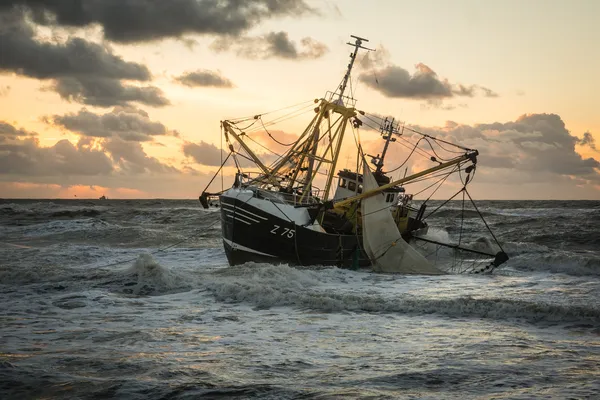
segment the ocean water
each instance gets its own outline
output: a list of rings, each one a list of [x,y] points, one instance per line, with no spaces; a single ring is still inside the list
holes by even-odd
[[[116,398],[136,399],[247,398],[274,399],[394,398],[461,399],[600,398],[600,202],[485,201],[477,203],[512,259],[491,275],[397,276],[327,267],[293,268],[283,265],[251,264],[229,268],[221,246],[219,211],[202,209],[197,201],[134,200],[128,201],[0,200],[0,399],[93,399]],[[458,211],[449,209],[430,221],[451,237],[456,234]],[[474,224],[475,215],[467,214],[465,222]]]

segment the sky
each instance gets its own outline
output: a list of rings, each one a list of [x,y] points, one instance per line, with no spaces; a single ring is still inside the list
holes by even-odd
[[[480,151],[477,175],[470,192],[478,199],[600,199],[600,109],[597,97],[600,92],[600,29],[597,24],[600,2],[592,0],[471,1],[333,0],[48,0],[8,0],[0,3],[0,198],[179,198],[197,198],[222,162],[220,120],[259,114],[298,104],[303,106],[337,88],[348,62],[350,34],[364,37],[375,51],[359,53],[351,81],[358,108],[377,115],[388,116],[421,131]],[[311,120],[309,112],[270,128],[279,141],[293,140]],[[266,158],[283,149],[259,129],[254,136],[263,147],[255,150]],[[366,147],[383,145],[376,132],[366,130],[360,133]],[[391,167],[406,158],[406,149],[395,149],[386,160]],[[235,167],[224,168],[224,185],[231,182]],[[349,155],[340,158],[340,168],[348,165]],[[219,190],[221,182],[217,178],[210,189]]]

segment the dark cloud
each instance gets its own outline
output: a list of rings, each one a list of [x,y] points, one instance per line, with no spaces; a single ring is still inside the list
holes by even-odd
[[[151,79],[151,75],[147,67],[139,63],[129,62],[114,54],[110,48],[78,38],[70,38],[65,43],[41,42],[35,39],[33,27],[27,22],[23,13],[16,11],[0,15],[0,55],[0,72],[14,72],[20,75],[43,80],[51,78],[52,82],[49,87],[65,99],[95,106],[108,107],[136,102],[152,106],[164,106],[169,104],[162,91],[154,86],[141,87],[124,84],[121,80],[147,81]]]
[[[367,53],[357,64],[359,72],[359,80],[388,97],[395,98],[404,98],[422,100],[426,101],[425,108],[438,108],[450,110],[464,105],[445,104],[444,100],[460,97],[474,97],[478,95],[491,98],[500,96],[496,92],[489,88],[479,85],[466,85],[458,83],[452,83],[447,79],[440,78],[435,71],[424,63],[418,63],[415,67],[415,71],[412,75],[405,69],[392,63],[390,53],[385,47],[379,46],[376,51]]]
[[[193,87],[211,87],[230,88],[234,87],[233,83],[228,79],[224,77],[218,72],[207,70],[198,70],[191,72],[186,72],[180,76],[175,78],[175,81],[186,86]]]
[[[376,68],[383,66],[391,65],[391,54],[388,49],[381,45],[373,51],[366,52],[364,56],[357,60],[355,65],[357,70],[368,71],[372,71]]]
[[[3,142],[20,138],[37,136],[37,134],[33,132],[29,132],[25,130],[16,128],[12,125],[3,121],[0,121],[0,142]]]
[[[480,150],[480,167],[486,170],[502,168],[511,170],[515,180],[527,177],[532,181],[544,182],[552,175],[562,175],[586,181],[600,182],[600,162],[593,158],[584,158],[575,151],[575,145],[585,140],[593,139],[590,135],[580,139],[570,134],[560,116],[553,114],[530,114],[522,116],[515,121],[503,123],[481,124],[470,126],[453,123],[441,128],[415,127],[420,131],[445,140]],[[494,174],[490,174],[490,181],[494,180]]]
[[[37,138],[32,137],[36,134],[17,129],[8,123],[0,122],[0,138],[10,138],[11,140],[0,140],[0,174],[8,174],[34,176],[58,176],[110,174],[113,170],[113,164],[103,151],[92,148],[88,141],[83,140],[74,145],[67,140],[62,140],[50,147],[41,147]]]
[[[232,50],[239,56],[251,59],[266,59],[271,58],[294,59],[315,59],[324,55],[329,50],[325,45],[309,37],[306,37],[300,40],[300,46],[290,39],[286,32],[281,31],[279,32],[271,32],[262,36],[252,37],[225,37],[217,39],[212,43],[211,48],[215,51],[219,52]]]
[[[458,108],[466,108],[469,106],[464,103],[454,104],[444,103],[444,101],[440,99],[435,98],[433,99],[429,99],[424,103],[420,104],[421,109],[427,110],[432,109],[450,110],[454,110]]]
[[[173,167],[163,163],[156,158],[148,156],[142,147],[141,143],[124,140],[117,136],[102,141],[105,150],[109,152],[113,161],[120,167],[121,171],[139,174],[146,172],[159,173],[177,173],[180,171]]]
[[[165,97],[163,91],[157,87],[151,86],[141,87],[123,84],[120,80],[98,77],[86,76],[84,77],[67,77],[59,78],[51,85],[51,89],[58,93],[63,99],[89,105],[104,107],[119,106],[124,106],[132,102],[141,103],[150,106],[159,107],[170,105],[170,101]]]
[[[482,86],[478,86],[479,90],[481,90],[482,91],[484,96],[492,98],[499,97],[498,93],[497,93],[490,89]]]
[[[126,141],[152,141],[155,136],[163,136],[167,135],[178,136],[176,131],[169,130],[166,126],[159,122],[151,120],[149,116],[145,111],[132,107],[115,107],[112,111],[104,114],[97,114],[89,111],[85,108],[76,113],[72,113],[63,115],[56,115],[46,118],[47,122],[81,135],[90,137],[113,138],[119,138]]]
[[[391,65],[369,72],[360,73],[359,79],[364,83],[388,97],[397,98],[409,98],[423,100],[440,100],[456,97],[472,97],[481,92],[486,97],[497,97],[498,95],[490,89],[479,85],[472,85],[452,84],[446,79],[439,78],[436,72],[422,62],[415,66],[416,70],[412,75],[406,70],[398,66]],[[433,102],[429,105],[442,104]]]
[[[585,132],[582,139],[578,139],[578,144],[582,146],[588,146],[594,150],[596,150],[595,138],[592,136],[590,132]]]
[[[39,79],[49,79],[67,76],[79,76],[83,75],[115,79],[125,79],[143,81],[149,80],[151,76],[149,71],[144,65],[126,61],[113,53],[108,47],[86,41],[80,38],[71,38],[65,43],[38,42],[34,37],[35,32],[32,26],[27,23],[22,12],[12,12],[7,14],[0,14],[0,66],[0,71],[11,71],[21,75]]]
[[[429,67],[425,71],[417,69],[417,72],[412,77],[407,70],[397,66],[389,66],[381,70],[376,71],[376,75],[361,74],[359,79],[371,87],[379,91],[388,97],[398,97],[422,99],[452,97],[452,89],[448,83],[440,81],[435,73],[428,73]]]
[[[254,27],[263,20],[281,16],[297,16],[313,12],[304,0],[176,0],[167,1],[146,0],[6,0],[0,3],[0,9],[8,9],[15,5],[20,5],[32,11],[33,19],[39,24],[80,27],[96,24],[102,27],[106,39],[122,43],[145,42],[167,38],[181,38],[187,34],[238,35]]]
[[[227,154],[219,149],[214,145],[202,141],[198,143],[187,142],[181,147],[185,156],[193,159],[196,163],[208,166],[220,166],[223,160],[226,158]]]
[[[42,147],[34,133],[19,129],[5,122],[0,122],[0,175],[13,175],[55,177],[75,176],[110,175],[117,173],[121,174],[162,173],[180,173],[177,169],[160,161],[154,157],[148,156],[139,142],[125,140],[117,135],[102,138],[82,137],[76,145],[65,139],[49,147]],[[158,134],[162,128],[155,125],[152,129]],[[126,128],[120,127],[119,133],[126,132]]]
[[[184,155],[199,164],[209,166],[220,166],[222,162],[227,156],[230,151],[222,151],[212,144],[201,141],[199,143],[185,142],[182,149]],[[240,145],[234,144],[234,148],[240,153],[247,157],[246,158],[238,155],[237,160],[240,167],[248,168],[252,168],[256,166],[254,162],[250,160],[248,156],[243,149],[239,149]],[[268,152],[263,153],[255,151],[256,156],[267,166],[278,158],[276,154]],[[228,166],[236,166],[234,161],[231,157],[225,165]],[[260,141],[260,137],[255,133],[251,133],[253,139]]]

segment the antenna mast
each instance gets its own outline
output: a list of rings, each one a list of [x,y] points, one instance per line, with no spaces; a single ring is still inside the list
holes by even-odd
[[[347,86],[348,81],[350,77],[351,73],[359,48],[364,49],[368,51],[375,51],[374,49],[370,49],[362,46],[363,41],[368,43],[368,40],[357,36],[351,35],[352,38],[355,38],[355,43],[346,42],[349,45],[355,47],[353,52],[350,55],[350,63],[348,64],[346,73],[339,88],[339,94],[338,101],[341,101]]]

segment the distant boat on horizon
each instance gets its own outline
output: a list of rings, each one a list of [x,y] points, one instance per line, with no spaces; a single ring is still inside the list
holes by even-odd
[[[107,197],[104,195],[103,195],[98,199],[101,200],[107,200]]]

